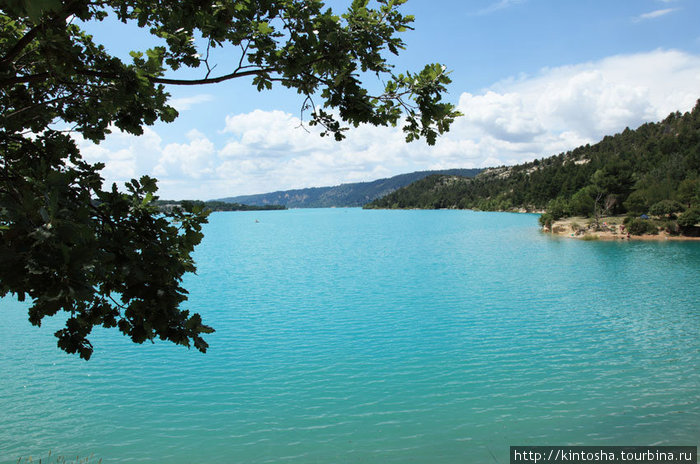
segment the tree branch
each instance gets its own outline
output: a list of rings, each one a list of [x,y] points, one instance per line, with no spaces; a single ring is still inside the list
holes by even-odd
[[[263,68],[254,70],[238,72],[238,71],[225,75],[220,76],[213,78],[208,78],[192,80],[172,79],[153,77],[149,76],[149,80],[154,83],[174,85],[197,85],[212,84],[221,82],[236,78],[262,74],[270,72],[275,72],[277,68]]]
[[[12,62],[13,59],[20,54],[23,49],[36,37],[42,25],[37,25],[26,33],[7,53],[0,61],[0,64],[6,65],[8,63]]]
[[[44,72],[35,74],[23,76],[16,76],[11,78],[0,80],[0,88],[8,86],[12,86],[18,84],[30,83],[45,80],[50,76],[50,72]]]
[[[29,30],[7,53],[0,61],[0,64],[6,65],[13,61],[21,52],[25,48],[34,40],[41,30],[52,24],[61,23],[65,23],[66,19],[75,13],[74,6],[69,4],[54,18],[50,19],[46,22],[41,22]]]
[[[148,79],[153,83],[175,85],[199,85],[212,84],[221,82],[236,78],[272,72],[276,71],[276,68],[263,68],[247,71],[236,71],[232,73],[213,78],[209,78],[190,80],[161,78],[148,75]],[[50,77],[50,72],[45,72],[26,76],[19,76],[7,79],[0,80],[0,88],[13,85],[20,84],[31,83],[44,80]],[[118,74],[87,70],[75,70],[76,74],[107,79],[114,79],[119,77]]]

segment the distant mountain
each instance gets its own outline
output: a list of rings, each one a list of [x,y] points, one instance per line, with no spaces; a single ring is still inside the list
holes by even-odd
[[[291,208],[349,207],[359,207],[430,175],[439,174],[466,177],[474,177],[482,170],[478,169],[449,169],[434,171],[420,171],[369,182],[351,183],[330,187],[318,187],[274,192],[262,194],[239,196],[220,199],[219,201],[261,206],[272,205],[281,205]]]

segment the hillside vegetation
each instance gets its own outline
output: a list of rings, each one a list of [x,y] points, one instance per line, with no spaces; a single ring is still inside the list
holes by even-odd
[[[700,99],[694,109],[686,114],[673,113],[661,122],[644,124],[635,130],[627,129],[613,136],[607,136],[597,144],[583,146],[562,154],[514,166],[487,169],[471,180],[457,176],[435,175],[427,177],[368,204],[365,208],[455,208],[497,211],[547,211],[541,218],[543,225],[565,216],[587,216],[597,220],[606,215],[654,216],[674,223],[665,225],[675,229],[693,226],[700,221]]]
[[[479,173],[481,169],[452,169],[439,171],[422,171],[399,175],[370,182],[349,183],[331,187],[319,187],[273,192],[269,193],[226,198],[219,200],[225,202],[235,202],[250,205],[281,205],[291,208],[349,207],[358,207],[432,174],[458,175],[464,177],[473,177]]]

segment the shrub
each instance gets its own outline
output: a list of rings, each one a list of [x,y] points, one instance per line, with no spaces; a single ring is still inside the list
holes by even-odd
[[[674,235],[678,235],[680,232],[680,228],[678,222],[673,220],[668,220],[664,222],[663,227],[668,233]]]
[[[551,215],[554,220],[570,215],[570,208],[568,203],[563,197],[559,197],[552,200],[547,204],[546,211]]]
[[[684,227],[692,227],[696,224],[700,223],[700,207],[694,207],[687,210],[682,214],[680,216],[677,221],[679,226]]]
[[[652,221],[639,218],[631,218],[627,217],[624,222],[626,225],[630,234],[633,235],[642,235],[649,234],[654,235],[658,234],[658,229],[656,225]]]
[[[550,213],[544,213],[538,218],[539,223],[542,227],[551,228],[554,219]]]
[[[673,214],[678,212],[682,210],[682,206],[678,203],[674,201],[670,200],[662,200],[652,205],[649,211],[652,215],[659,216],[667,216],[670,218]]]

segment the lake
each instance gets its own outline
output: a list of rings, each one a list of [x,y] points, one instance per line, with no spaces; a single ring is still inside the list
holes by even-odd
[[[248,463],[508,463],[510,445],[699,445],[700,426],[700,242],[586,242],[550,237],[539,232],[536,215],[461,211],[365,211],[358,209],[316,209],[286,211],[213,213],[195,255],[199,271],[184,281],[191,297],[186,307],[200,313],[218,332],[207,337],[211,350],[206,354],[161,342],[135,345],[115,331],[97,330],[90,336],[96,351],[88,363],[58,350],[53,335],[60,322],[47,319],[40,329],[27,323],[26,305],[9,298],[0,301],[2,340],[0,351],[0,463],[16,463],[19,457],[95,455],[89,462]]]

